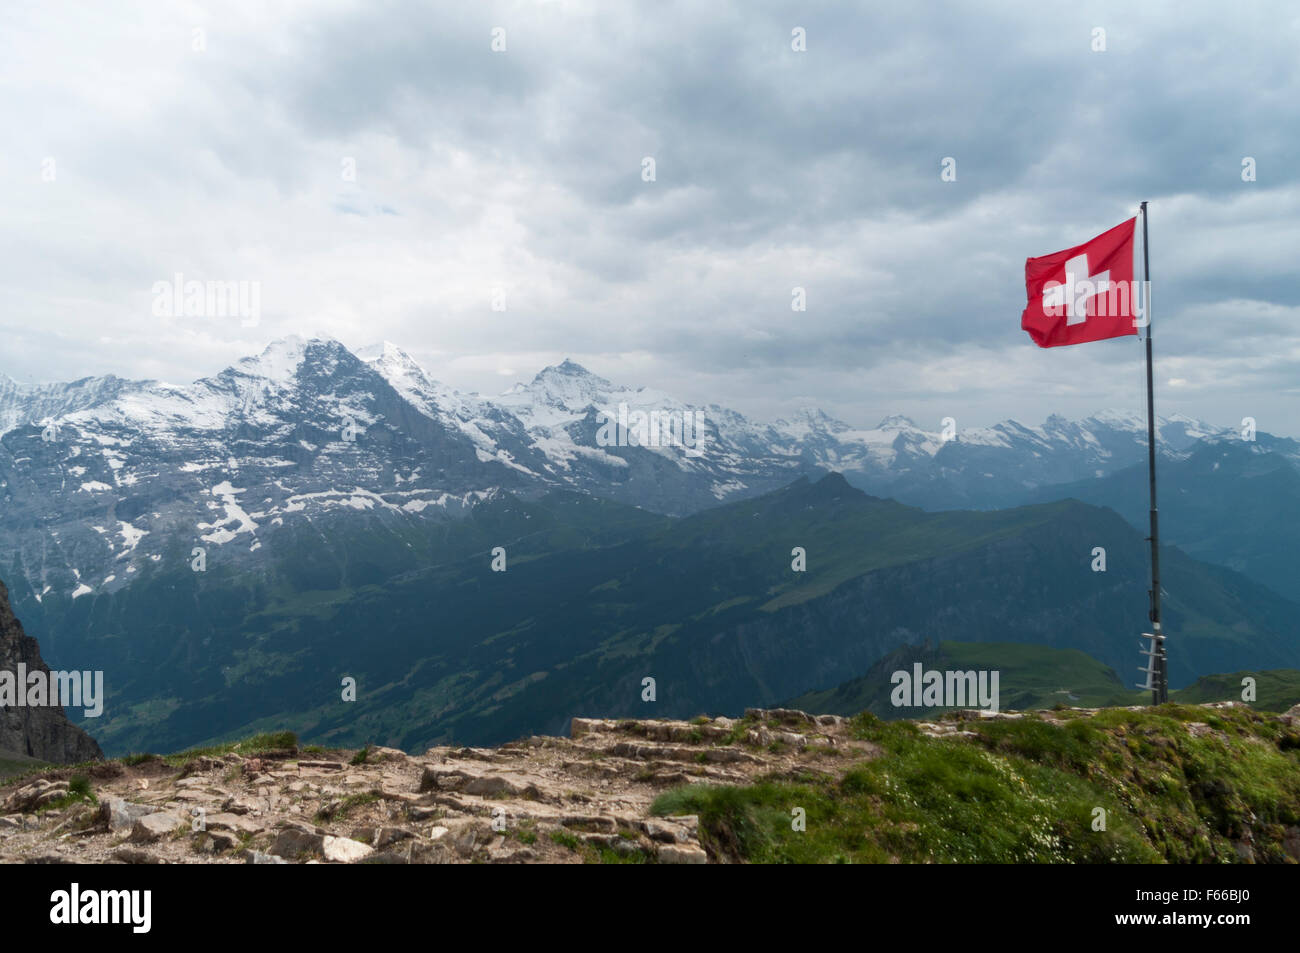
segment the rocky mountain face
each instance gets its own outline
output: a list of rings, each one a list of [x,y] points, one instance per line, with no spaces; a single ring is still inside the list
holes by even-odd
[[[932,509],[982,508],[1018,504],[1035,487],[1109,474],[1143,460],[1146,426],[1139,415],[1101,414],[1077,423],[1051,416],[1041,427],[1010,421],[983,429],[926,430],[896,415],[869,429],[855,428],[815,410],[766,424],[717,405],[691,406],[655,389],[618,386],[568,360],[494,398],[462,393],[435,381],[408,355],[390,343],[357,355],[333,340],[286,338],[214,376],[183,386],[111,377],[26,388],[0,376],[0,569],[25,579],[37,598],[80,598],[126,587],[146,565],[172,558],[247,569],[260,567],[276,529],[295,524],[313,532],[344,523],[382,534],[454,520],[501,491],[528,496],[565,488],[671,515],[680,515],[776,489],[803,475],[837,470],[866,491]],[[1160,422],[1162,452],[1175,458],[1204,441],[1236,441],[1238,436],[1177,416]],[[1300,461],[1300,445],[1260,434],[1256,448]]]
[[[7,753],[54,763],[76,763],[103,758],[99,746],[85,731],[69,722],[62,707],[56,704],[46,704],[41,706],[20,705],[0,707],[0,758]],[[12,673],[16,680],[20,672],[48,674],[49,670],[41,657],[36,640],[26,635],[10,607],[7,589],[0,581],[0,672]]]

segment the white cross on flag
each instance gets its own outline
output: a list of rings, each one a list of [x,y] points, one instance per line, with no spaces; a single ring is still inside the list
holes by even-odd
[[[1131,219],[1083,244],[1039,258],[1029,258],[1026,262],[1027,305],[1022,315],[1022,327],[1040,347],[1062,346],[1136,334],[1138,311],[1133,282],[1133,246],[1135,219]]]
[[[1090,315],[1094,316],[1098,313],[1097,296],[1107,294],[1109,290],[1109,270],[1094,276],[1090,269],[1087,254],[1075,257],[1065,263],[1066,280],[1063,284],[1049,283],[1043,290],[1043,303],[1045,312],[1057,308],[1064,308],[1068,316],[1067,325],[1084,323]]]

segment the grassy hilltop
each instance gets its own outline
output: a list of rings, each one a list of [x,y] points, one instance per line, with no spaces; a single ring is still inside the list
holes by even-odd
[[[912,721],[885,722],[867,712],[850,721],[852,736],[876,748],[875,756],[831,773],[812,769],[743,786],[685,788],[662,794],[653,808],[663,814],[698,813],[704,845],[719,857],[755,862],[1198,863],[1202,862],[1300,862],[1300,717],[1280,718],[1239,705],[1215,708],[1170,703],[1150,710],[1049,711],[1002,719],[946,720],[950,732],[940,735]],[[806,831],[792,830],[791,811],[796,806],[806,810]],[[1094,830],[1095,809],[1105,810],[1105,830]]]

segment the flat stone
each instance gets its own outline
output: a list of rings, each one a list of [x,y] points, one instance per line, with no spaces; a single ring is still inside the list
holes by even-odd
[[[326,835],[323,839],[323,853],[325,861],[341,863],[353,863],[364,859],[374,853],[374,849],[360,842],[349,838]]]
[[[214,830],[209,830],[208,834],[210,838],[219,850],[233,849],[239,845],[240,840],[236,833],[230,831]]]
[[[464,783],[466,779],[465,775],[456,771],[432,765],[426,765],[423,770],[419,787],[420,792],[449,789],[453,789]]]
[[[3,810],[8,813],[30,811],[63,797],[68,793],[68,781],[48,781],[44,779],[38,779],[20,788],[11,794],[5,802]]]
[[[262,825],[243,816],[232,813],[222,812],[208,815],[205,819],[205,825],[207,830],[228,831],[240,834],[256,834],[264,829]]]
[[[269,801],[265,799],[252,799],[236,796],[232,796],[224,801],[221,806],[224,812],[240,815],[257,814],[269,810]]]
[[[382,849],[396,843],[416,836],[413,832],[404,828],[394,827],[381,827],[375,832],[372,842],[375,848]]]
[[[478,832],[474,827],[466,826],[450,838],[456,851],[462,856],[467,857],[471,856],[476,848],[478,837]]]
[[[707,853],[700,847],[680,844],[670,845],[665,844],[658,847],[657,858],[660,863],[673,864],[704,864],[708,862]]]
[[[285,864],[289,862],[279,856],[254,850],[247,850],[244,855],[246,864]]]
[[[293,828],[289,828],[282,831],[271,844],[269,849],[272,854],[288,858],[294,858],[307,854],[312,854],[321,852],[323,848],[324,836]]]
[[[216,852],[233,849],[239,845],[239,839],[236,834],[229,831],[209,830],[207,833],[208,842]]]
[[[394,848],[390,852],[399,852],[405,855],[410,864],[448,864],[453,862],[455,858],[452,850],[442,842],[432,843],[421,841],[408,841]]]
[[[660,818],[663,822],[677,825],[686,836],[687,840],[694,841],[699,839],[699,815],[671,815]]]
[[[170,835],[183,825],[188,826],[188,822],[177,815],[167,812],[157,812],[138,818],[133,824],[130,837],[131,843],[150,843]]]
[[[687,842],[695,838],[679,824],[669,823],[657,818],[649,818],[640,823],[641,830],[652,840],[663,843],[671,843]]]
[[[527,847],[514,847],[505,846],[501,847],[492,847],[487,850],[489,862],[498,863],[522,863],[536,859],[537,855],[533,850]]]
[[[462,789],[464,793],[481,796],[507,795],[516,797],[525,796],[536,796],[540,793],[533,784],[521,784],[507,777],[500,775],[487,775],[470,780]]]
[[[613,730],[614,723],[603,719],[596,719],[575,717],[571,719],[570,730],[570,738],[576,739],[593,732]]]
[[[584,827],[607,832],[616,832],[618,826],[615,818],[599,815],[569,815],[561,818],[559,823],[566,827]]]
[[[380,865],[384,864],[405,865],[411,863],[404,850],[396,849],[381,852],[377,852],[362,859],[359,863]]]

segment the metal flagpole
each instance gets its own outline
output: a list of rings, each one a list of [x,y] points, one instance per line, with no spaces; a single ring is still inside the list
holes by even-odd
[[[1146,333],[1146,365],[1148,428],[1148,449],[1150,497],[1151,582],[1149,616],[1153,626],[1153,636],[1151,648],[1151,672],[1149,680],[1153,697],[1153,704],[1162,704],[1168,701],[1167,659],[1161,622],[1161,589],[1159,571],[1158,517],[1156,487],[1156,422],[1154,408],[1152,343],[1152,318],[1150,296],[1149,252],[1147,218],[1147,201],[1142,201],[1141,206],[1143,238],[1144,276],[1143,298]]]

